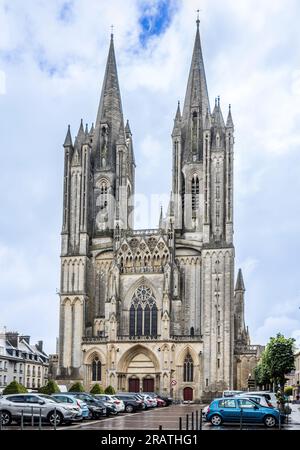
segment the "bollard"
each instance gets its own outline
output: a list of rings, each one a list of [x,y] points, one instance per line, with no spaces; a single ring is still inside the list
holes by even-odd
[[[24,414],[22,409],[21,414],[21,430],[25,429],[24,428]]]
[[[199,419],[198,414],[198,410],[196,410],[196,421],[195,419],[196,429],[195,427],[196,431],[198,431]]]
[[[194,430],[194,412],[192,412],[191,416],[191,420],[192,424],[191,425],[191,429]]]
[[[204,410],[200,409],[200,425],[199,430],[202,431],[202,423],[203,419],[202,412]]]
[[[57,416],[56,411],[56,406],[54,409],[54,416],[55,414],[54,421],[54,430],[56,430],[57,429],[56,424],[56,414]]]
[[[42,428],[42,410],[40,407],[39,422],[39,430],[43,429]]]
[[[34,427],[34,418],[33,409],[33,405],[31,408],[31,426]]]
[[[179,430],[182,430],[182,417],[179,417]]]
[[[160,426],[159,424],[159,430],[162,430],[163,429],[161,424]]]
[[[186,418],[186,430],[189,430],[189,416],[187,413]]]
[[[242,430],[242,422],[243,418],[242,420],[243,414],[243,410],[241,407],[240,411],[241,409],[240,423],[240,430]]]
[[[279,421],[278,422],[279,430],[281,430],[281,413],[279,410]]]

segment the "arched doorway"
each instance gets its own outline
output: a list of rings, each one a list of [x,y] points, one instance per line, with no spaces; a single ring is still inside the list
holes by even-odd
[[[185,387],[183,391],[183,395],[184,401],[192,401],[193,399],[193,389],[190,387]]]
[[[142,391],[147,392],[157,392],[160,388],[160,367],[159,362],[155,354],[150,349],[145,346],[139,344],[127,350],[122,356],[117,367],[117,374],[125,377],[124,383],[122,386],[122,390],[127,390],[131,392],[138,392]]]

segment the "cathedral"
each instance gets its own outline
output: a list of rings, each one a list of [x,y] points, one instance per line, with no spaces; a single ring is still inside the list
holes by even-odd
[[[230,106],[225,123],[218,97],[211,111],[200,38],[199,23],[197,19],[196,35],[183,108],[178,104],[170,145],[173,163],[172,186],[168,211],[165,217],[161,214],[157,229],[134,230],[135,160],[132,135],[129,122],[124,120],[114,46],[114,39],[112,34],[96,122],[90,127],[84,127],[82,121],[73,143],[69,126],[64,144],[63,219],[61,257],[59,356],[58,380],[67,385],[80,380],[88,391],[97,382],[105,388],[110,385],[118,391],[143,392],[159,392],[179,400],[192,401],[203,401],[227,389],[246,388],[260,351],[259,346],[251,346],[248,330],[244,321],[244,297],[245,289],[241,270],[235,278],[233,232],[234,126]]]

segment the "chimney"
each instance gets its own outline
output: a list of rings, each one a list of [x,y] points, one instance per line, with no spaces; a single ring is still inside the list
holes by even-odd
[[[36,345],[37,349],[41,352],[43,352],[43,342],[41,339]]]
[[[18,347],[19,337],[18,339],[19,335],[17,332],[6,332],[6,338],[10,343],[13,347],[17,348]]]

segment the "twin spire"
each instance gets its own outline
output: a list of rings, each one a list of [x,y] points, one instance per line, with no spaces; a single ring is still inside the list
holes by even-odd
[[[224,127],[225,125],[221,110],[219,97],[212,115],[211,112],[207,84],[200,35],[200,22],[199,15],[196,22],[197,27],[191,65],[188,80],[183,110],[181,116],[180,105],[178,103],[173,133],[180,133],[182,128],[189,129],[189,125],[192,119],[192,111],[197,110],[201,118],[201,127],[204,129],[209,125],[212,119],[213,124]],[[123,143],[126,135],[131,132],[128,124],[124,128],[124,121],[115,52],[113,34],[111,34],[110,44],[101,94],[95,127],[99,137],[101,124],[106,123],[110,128],[111,146],[119,143]],[[226,126],[233,128],[233,122],[230,106]],[[82,139],[85,134],[82,123],[81,125],[76,140]],[[69,128],[64,145],[70,145],[72,140]]]
[[[195,112],[201,116],[200,126],[204,129],[210,128],[213,125],[224,128],[225,124],[220,105],[220,97],[217,98],[214,110],[211,115],[211,111],[207,85],[204,62],[201,43],[200,32],[200,22],[199,15],[196,22],[197,27],[195,40],[191,64],[186,91],[182,117],[180,113],[180,107],[178,106],[175,119],[173,134],[178,131],[178,127],[185,129],[186,134],[186,146],[190,147],[189,136],[189,129]],[[231,106],[230,104],[226,127],[234,128],[231,111]],[[189,152],[187,148],[185,152]]]

